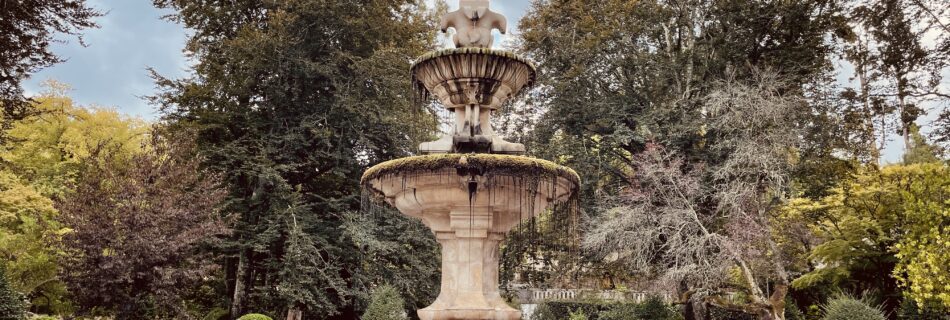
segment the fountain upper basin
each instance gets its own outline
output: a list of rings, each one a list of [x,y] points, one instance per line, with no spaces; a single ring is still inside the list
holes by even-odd
[[[458,48],[438,51],[420,57],[411,68],[412,79],[417,91],[436,96],[445,107],[450,108],[466,105],[477,105],[494,109],[498,108],[513,95],[517,95],[523,88],[532,86],[535,81],[536,75],[535,66],[529,61],[509,52],[484,48]]]

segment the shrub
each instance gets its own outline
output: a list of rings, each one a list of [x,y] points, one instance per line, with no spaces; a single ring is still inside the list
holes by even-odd
[[[863,300],[844,295],[839,295],[828,302],[824,307],[825,314],[822,320],[885,320],[886,318],[880,308],[870,306],[870,304]]]
[[[652,296],[636,307],[636,315],[641,319],[649,319],[668,320],[677,319],[679,315],[673,308],[659,297],[657,296]]]
[[[609,309],[610,304],[599,302],[575,301],[547,301],[539,304],[537,308],[532,316],[531,320],[560,320],[569,319],[572,313],[582,313],[591,320],[597,320],[600,313]]]
[[[950,319],[950,310],[948,310],[937,302],[931,303],[926,303],[922,308],[912,299],[904,299],[898,312],[898,319],[919,320],[943,320]]]
[[[1,265],[0,267],[0,320],[20,320],[25,319],[26,304],[22,295],[11,287],[7,281],[5,270]]]
[[[246,314],[237,319],[239,320],[274,320],[270,317],[262,314],[251,313],[253,314]]]
[[[404,302],[397,290],[391,286],[387,285],[383,285],[375,289],[372,294],[370,302],[362,317],[363,320],[388,320],[407,319],[405,311]]]
[[[638,315],[640,310],[636,304],[628,303],[617,303],[612,305],[609,309],[601,312],[598,316],[598,320],[637,320],[639,319]]]
[[[786,320],[806,320],[804,313],[798,308],[797,304],[794,300],[789,297],[786,298],[785,312],[784,312]]]
[[[589,320],[585,313],[583,311],[579,310],[576,312],[570,312],[569,319],[570,320]]]
[[[205,315],[202,319],[203,320],[228,320],[230,315],[229,311],[222,308],[214,308]]]
[[[681,319],[679,313],[658,297],[652,297],[642,303],[622,302],[584,301],[548,301],[540,304],[532,316],[531,320],[558,320],[569,319],[583,315],[584,319],[595,320],[672,320]]]
[[[713,305],[708,305],[708,311],[710,316],[709,319],[714,320],[756,320],[756,317],[754,315],[739,311],[717,307]]]

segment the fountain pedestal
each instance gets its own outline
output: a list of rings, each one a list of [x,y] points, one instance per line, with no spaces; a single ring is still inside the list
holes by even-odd
[[[577,188],[577,175],[569,169],[543,160],[519,156],[483,154],[448,154],[410,157],[383,163],[369,170],[363,177],[364,185],[404,214],[420,219],[435,235],[442,248],[442,272],[440,294],[433,304],[417,312],[422,320],[475,319],[521,319],[521,312],[507,305],[500,295],[498,283],[499,267],[499,243],[504,240],[507,232],[520,223],[547,210],[551,203],[565,203]]]
[[[520,319],[521,312],[508,306],[502,298],[498,288],[498,268],[499,262],[498,245],[505,237],[504,233],[491,232],[492,216],[490,208],[459,208],[449,214],[449,231],[436,231],[436,238],[442,249],[442,271],[440,295],[432,305],[417,312],[422,320],[448,319]]]

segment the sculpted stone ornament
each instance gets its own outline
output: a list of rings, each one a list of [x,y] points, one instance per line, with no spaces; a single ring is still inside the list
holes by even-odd
[[[435,141],[422,143],[419,149],[424,154],[447,153],[469,153],[524,154],[524,145],[505,141],[491,128],[490,115],[512,97],[533,84],[536,72],[532,63],[511,53],[490,48],[492,41],[491,31],[497,29],[506,34],[507,22],[503,15],[493,12],[488,8],[490,0],[461,0],[459,9],[444,16],[440,25],[443,32],[451,27],[457,30],[454,40],[456,48],[434,52],[421,57],[413,66],[411,72],[416,89],[427,97],[431,95],[437,97],[441,103],[455,114],[455,124],[450,133]]]
[[[444,16],[441,21],[441,31],[445,33],[449,27],[453,28],[457,31],[453,38],[454,43],[457,48],[469,47],[490,48],[493,42],[491,31],[496,28],[504,35],[507,31],[507,21],[504,16],[489,9],[489,0],[461,0],[459,9]]]
[[[488,9],[489,0],[461,0],[460,9],[445,16],[441,26],[443,32],[451,27],[456,29],[455,48],[432,52],[417,59],[410,71],[416,94],[424,101],[435,98],[454,115],[454,124],[441,139],[419,145],[420,156],[397,159],[377,165],[367,170],[361,180],[367,205],[376,201],[388,203],[404,214],[421,220],[435,235],[442,248],[442,275],[439,296],[433,304],[417,311],[421,320],[520,320],[522,312],[507,305],[499,290],[499,245],[511,229],[543,213],[551,214],[552,221],[561,221],[559,225],[576,225],[578,177],[571,169],[546,161],[523,156],[526,148],[521,144],[505,141],[491,126],[490,116],[509,100],[532,86],[536,79],[536,68],[531,62],[510,52],[491,49],[493,28],[505,33],[506,21],[503,16]],[[571,238],[567,230],[577,229],[569,227],[560,233]]]

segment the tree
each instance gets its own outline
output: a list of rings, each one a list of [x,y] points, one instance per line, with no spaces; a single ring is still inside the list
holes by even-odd
[[[372,282],[364,272],[355,241],[344,234],[345,213],[359,210],[358,178],[363,170],[378,162],[409,154],[417,143],[432,136],[436,128],[436,117],[411,102],[407,73],[411,60],[433,47],[437,26],[421,0],[392,0],[365,2],[294,0],[290,1],[251,1],[215,3],[193,0],[156,0],[154,5],[178,11],[169,18],[195,31],[186,48],[195,61],[195,77],[177,80],[155,77],[163,91],[153,98],[161,107],[163,118],[175,127],[196,130],[198,150],[206,157],[205,167],[221,174],[229,186],[228,211],[236,214],[234,231],[226,244],[219,248],[228,283],[232,317],[251,310],[273,314],[302,313],[304,318],[349,319],[358,317],[358,297],[365,297]],[[298,258],[292,252],[323,258],[319,265],[294,266]],[[326,271],[308,283],[292,282],[318,270]],[[281,290],[289,290],[307,298],[305,302],[277,292]],[[296,225],[287,219],[288,208],[295,210]]]
[[[3,166],[27,181],[43,195],[49,197],[59,197],[65,194],[70,185],[73,184],[86,160],[95,153],[110,153],[118,160],[126,160],[134,154],[141,151],[148,138],[148,126],[144,120],[123,115],[114,109],[76,106],[68,96],[69,86],[55,81],[48,81],[43,84],[47,90],[35,99],[35,108],[40,112],[17,123],[8,132],[8,136],[17,142],[0,145],[0,160]]]
[[[61,41],[53,38],[59,34],[78,36],[81,43],[79,32],[85,29],[98,27],[92,20],[104,14],[87,6],[86,0],[48,0],[26,1],[5,1],[0,1],[0,145],[7,142],[6,131],[12,126],[14,121],[20,120],[34,113],[31,101],[23,93],[21,82],[31,74],[41,69],[63,61],[50,50],[50,43]]]
[[[58,222],[58,212],[53,206],[53,201],[42,195],[15,175],[4,170],[0,170],[0,258],[0,269],[5,270],[12,289],[22,293],[34,301],[34,305],[45,307],[47,311],[60,311],[65,288],[58,276],[59,267],[58,262],[61,253],[57,245],[62,235],[70,231]]]
[[[84,167],[72,192],[58,203],[64,224],[73,230],[63,240],[67,255],[62,265],[64,277],[80,311],[88,313],[93,310],[114,312],[117,319],[137,319],[145,317],[180,317],[184,312],[180,294],[209,273],[213,266],[196,247],[213,241],[227,230],[217,209],[225,194],[216,177],[198,168],[201,159],[192,155],[186,138],[155,136],[145,151],[131,157],[126,164],[120,163],[113,153],[96,154]]]
[[[907,153],[913,146],[913,130],[919,117],[925,113],[925,103],[931,100],[950,98],[940,87],[941,75],[947,65],[946,50],[946,41],[950,35],[950,30],[938,16],[944,8],[927,0],[872,0],[868,1],[853,1],[850,11],[852,28],[858,35],[846,50],[846,55],[856,67],[860,95],[871,131],[878,131],[882,150],[890,129],[894,129],[902,137]],[[934,37],[938,43],[934,46],[927,46],[927,37]],[[875,130],[873,116],[879,119]],[[887,117],[893,118],[894,125],[888,123]]]
[[[403,301],[396,289],[391,286],[383,285],[374,290],[368,306],[361,319],[368,320],[392,320],[407,319]]]
[[[583,207],[595,219],[600,213],[595,205],[628,185],[633,156],[643,151],[647,143],[654,143],[682,155],[687,162],[717,163],[722,160],[708,148],[709,117],[704,100],[715,88],[714,84],[729,77],[752,78],[755,69],[770,69],[785,79],[779,91],[792,95],[805,95],[809,85],[827,77],[830,59],[835,50],[834,41],[849,34],[840,3],[834,1],[614,1],[550,0],[534,2],[518,28],[523,31],[519,44],[522,52],[539,63],[539,87],[529,94],[530,106],[542,112],[536,119],[528,117],[524,127],[530,130],[524,142],[533,156],[556,159],[581,174]],[[815,123],[814,141],[838,143],[839,139],[821,125],[837,114],[837,110],[821,111],[810,103],[802,114],[816,118],[799,122],[801,128]],[[802,153],[802,163],[814,163],[828,158],[836,144],[824,143],[817,152]],[[600,268],[601,262],[578,259],[585,266],[573,270],[593,270],[593,276],[622,273],[622,270]],[[829,169],[822,167],[805,173],[818,175],[832,171],[837,175],[848,169],[846,163]]]
[[[909,289],[913,297],[926,302],[941,298],[942,279],[931,272],[946,272],[939,269],[949,261],[937,248],[944,241],[939,234],[948,225],[945,216],[947,205],[939,199],[945,199],[948,173],[948,166],[939,162],[913,165],[884,167],[879,171],[872,168],[858,175],[851,181],[845,181],[828,196],[819,200],[793,199],[785,210],[808,216],[813,223],[810,227],[816,235],[822,239],[822,243],[814,247],[809,256],[815,268],[792,282],[793,286],[804,289],[830,285],[852,292],[871,292],[880,297],[887,312],[897,309],[902,299],[899,284]]]
[[[672,287],[686,287],[683,297],[697,296],[717,306],[757,315],[762,319],[783,319],[789,276],[785,260],[774,236],[779,232],[773,225],[773,215],[788,191],[792,164],[789,160],[795,146],[794,111],[803,101],[781,94],[778,90],[781,86],[773,74],[761,73],[750,84],[734,80],[724,82],[707,97],[709,149],[722,157],[718,163],[688,162],[678,153],[654,145],[633,158],[634,172],[630,179],[630,186],[613,206],[608,206],[602,221],[596,221],[585,240],[585,246],[604,258],[613,256],[635,271],[658,276]],[[727,299],[726,293],[736,290],[740,291],[746,300]]]
[[[366,281],[394,288],[405,303],[405,312],[415,318],[416,310],[426,307],[434,301],[439,293],[441,257],[439,247],[434,238],[430,236],[431,232],[421,221],[407,217],[390,208],[380,208],[373,214],[348,214],[347,221],[343,226],[347,235],[359,249],[362,273],[367,277]],[[361,299],[370,302],[372,297]],[[403,254],[410,251],[413,254]]]
[[[894,274],[905,288],[909,289],[909,296],[921,306],[937,300],[950,309],[950,279],[945,278],[950,264],[950,253],[946,249],[950,244],[950,201],[950,168],[946,164],[932,163],[912,166],[908,169],[916,171],[912,179],[907,180],[904,188],[898,189],[903,203],[903,218],[906,224],[903,235],[895,246],[898,262]]]
[[[21,294],[13,289],[8,283],[4,266],[0,266],[0,319],[5,320],[21,320],[25,319],[25,304]]]
[[[940,152],[937,147],[929,143],[925,137],[919,131],[919,127],[915,125],[911,125],[910,132],[909,130],[911,145],[905,152],[903,156],[903,163],[906,164],[929,163],[940,162]]]

